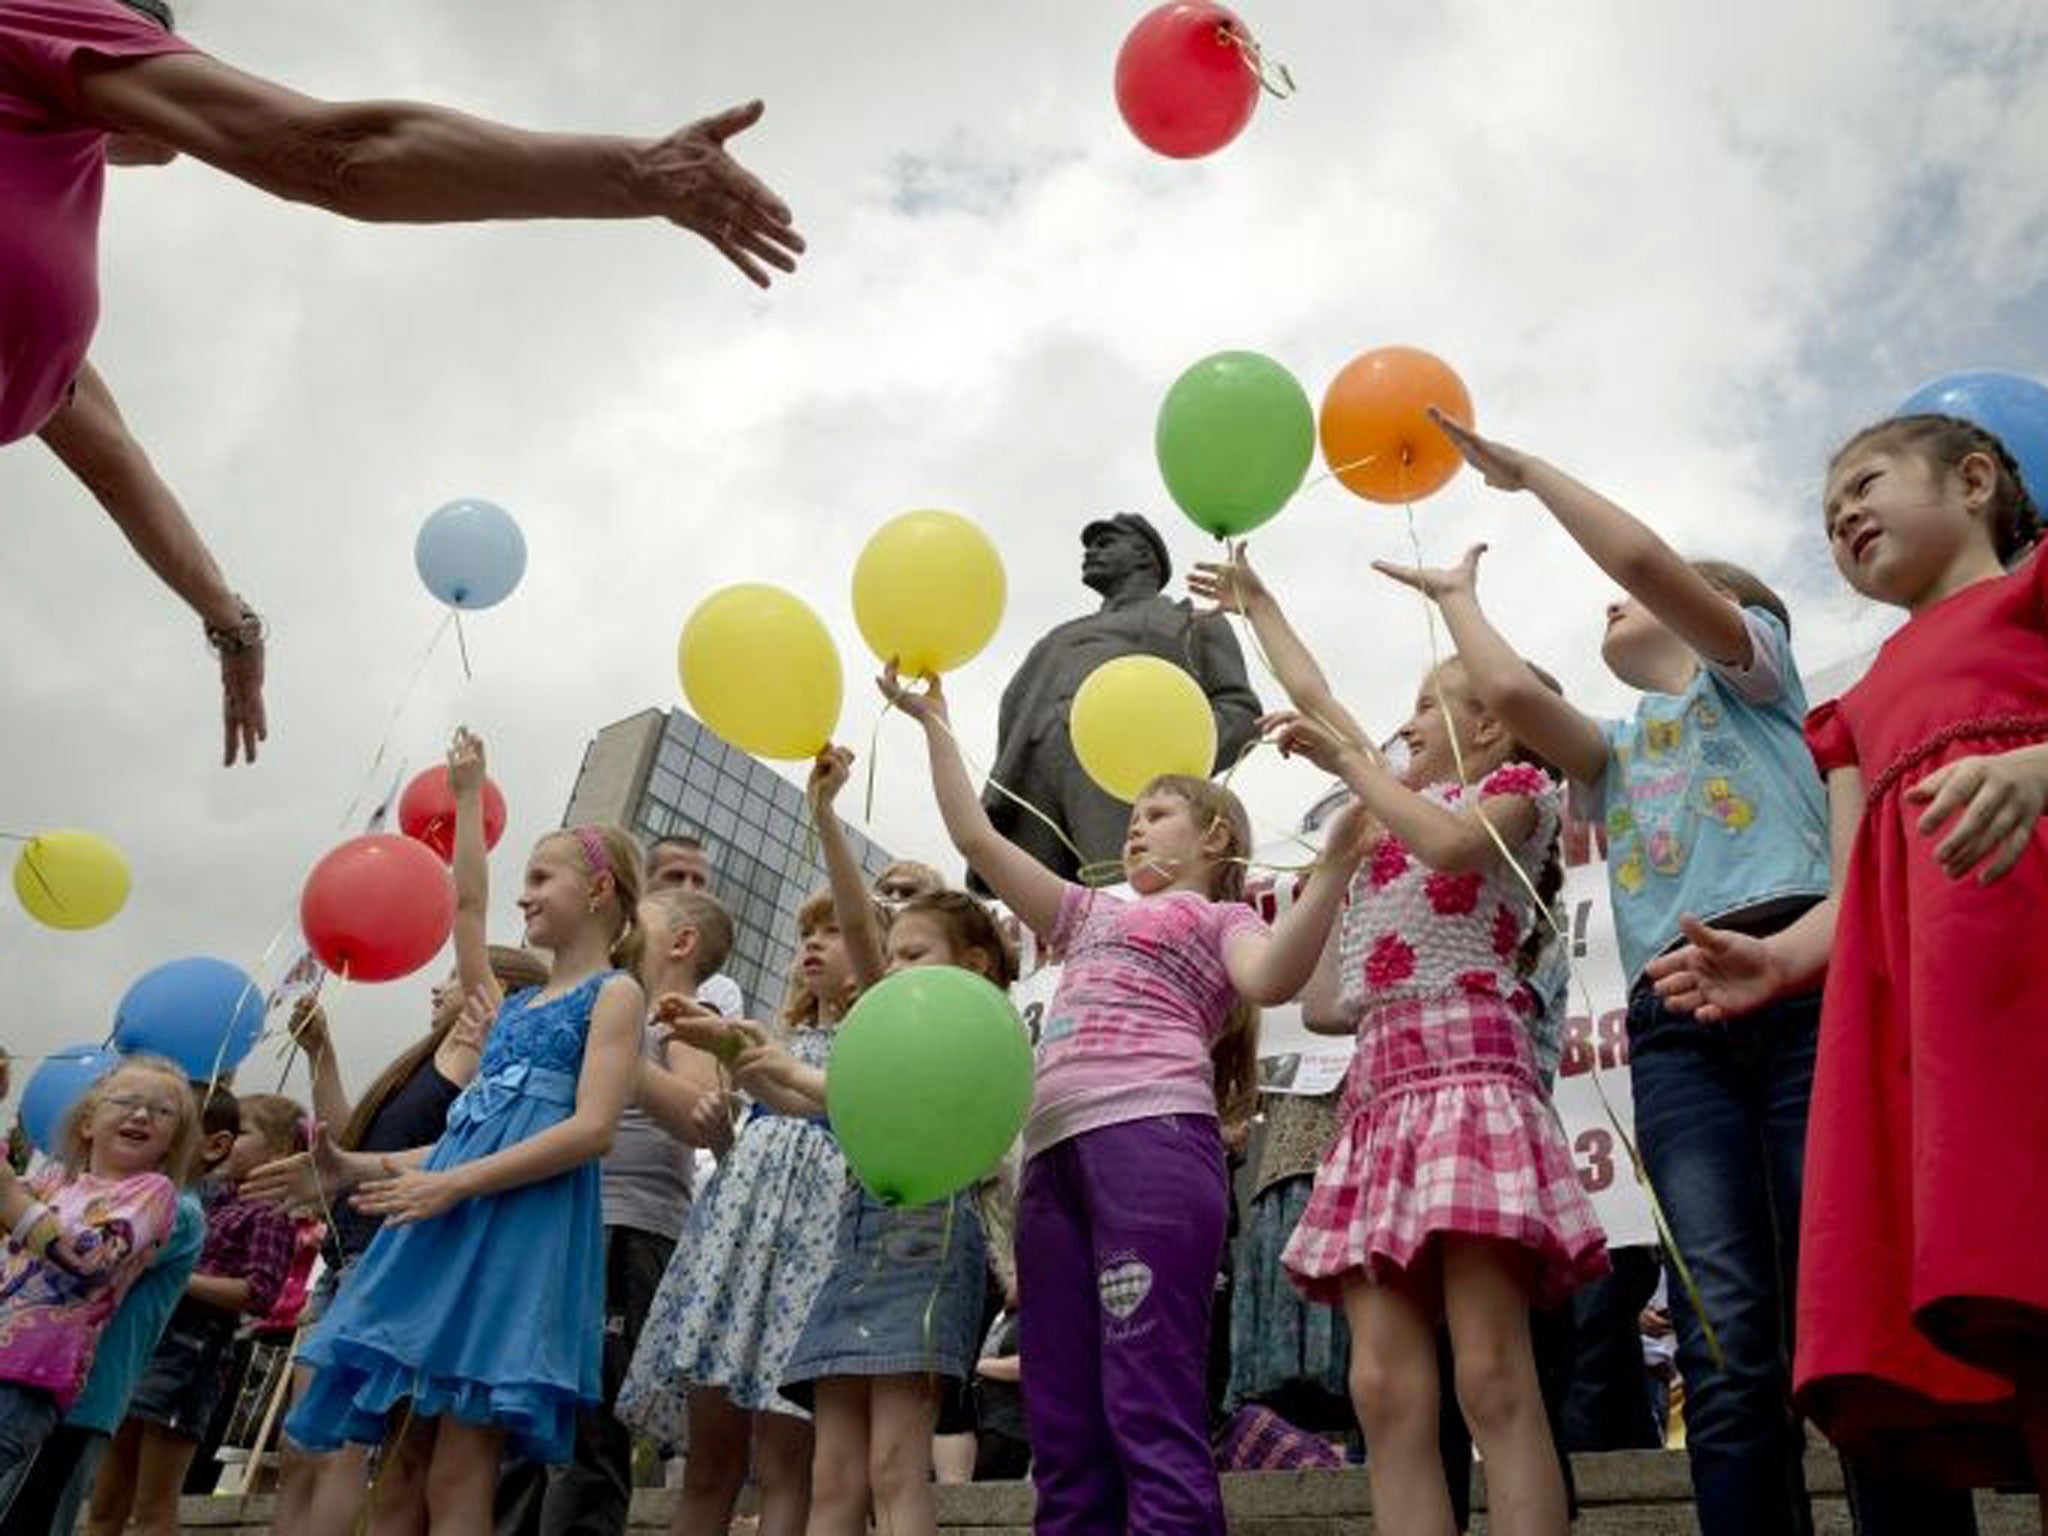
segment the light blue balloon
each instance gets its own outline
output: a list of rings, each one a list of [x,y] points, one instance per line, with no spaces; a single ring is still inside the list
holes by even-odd
[[[65,1119],[84,1093],[118,1063],[117,1053],[95,1044],[78,1044],[59,1049],[44,1059],[26,1085],[18,1111],[25,1134],[37,1149],[49,1155],[56,1155]]]
[[[2037,506],[2048,505],[2048,386],[2024,376],[1981,369],[1943,376],[1919,388],[1900,405],[1897,415],[1936,413],[1962,418],[1996,435],[2017,462],[2026,491]]]
[[[415,564],[426,587],[439,600],[456,608],[483,609],[502,601],[518,586],[526,566],[526,545],[518,525],[502,507],[480,499],[463,499],[441,506],[424,521],[415,542]]]
[[[265,1012],[264,993],[246,972],[226,961],[205,957],[193,957],[159,964],[132,984],[117,1008],[114,1043],[122,1052],[160,1054],[179,1064],[193,1081],[204,1082],[231,1071],[247,1056],[261,1030]]]

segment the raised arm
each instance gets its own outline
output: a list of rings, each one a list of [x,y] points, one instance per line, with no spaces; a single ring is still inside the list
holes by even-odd
[[[1700,656],[1725,666],[1747,668],[1754,660],[1752,642],[1739,605],[1714,587],[1644,522],[1556,467],[1529,453],[1489,440],[1432,409],[1431,417],[1491,486],[1512,491],[1525,489],[1535,494],[1562,527],[1600,567]]]
[[[484,743],[465,727],[458,727],[447,755],[448,774],[455,801],[453,876],[456,898],[453,938],[458,982],[466,999],[481,991],[494,1007],[503,997],[490,965],[486,931],[488,900],[488,870],[482,808],[482,795],[486,774]]]
[[[1214,613],[1238,613],[1248,620],[1275,676],[1298,713],[1326,722],[1336,733],[1365,744],[1369,741],[1362,727],[1337,700],[1319,663],[1297,634],[1274,595],[1252,567],[1243,545],[1238,545],[1229,560],[1196,564],[1187,581],[1194,596],[1215,605]]]
[[[263,699],[264,655],[262,622],[228,586],[204,540],[127,426],[107,385],[89,362],[82,367],[69,400],[40,428],[39,436],[103,508],[150,569],[200,617],[219,655],[223,696],[224,762],[231,766],[239,756],[251,763],[268,731]]]
[[[866,878],[853,853],[835,809],[836,798],[848,779],[854,755],[848,749],[830,744],[819,753],[805,788],[824,856],[835,912],[855,980],[863,990],[880,979],[886,968],[880,928]]]
[[[108,123],[191,155],[279,197],[366,221],[418,223],[536,218],[662,218],[702,235],[756,285],[768,284],[767,266],[790,272],[803,244],[781,199],[729,157],[723,145],[763,115],[758,101],[708,117],[660,140],[525,131],[432,105],[405,101],[335,102],[319,101],[201,54],[179,53],[119,62],[85,73],[79,87],[88,105]]]
[[[1322,856],[1301,894],[1265,934],[1241,933],[1225,947],[1224,960],[1234,988],[1245,1001],[1259,1007],[1284,1003],[1299,994],[1315,972],[1350,881],[1362,855],[1366,814],[1355,803],[1341,811],[1326,835]]]
[[[1040,935],[1051,934],[1068,884],[1025,851],[1003,837],[990,820],[973,787],[948,719],[945,700],[938,678],[929,679],[922,693],[905,685],[892,662],[877,681],[885,697],[924,727],[935,796],[950,840],[975,871],[1024,924]]]
[[[338,1134],[353,1116],[353,1107],[341,1078],[324,1010],[315,997],[308,996],[296,1001],[288,1028],[292,1037],[306,1056],[311,1087],[312,1112],[315,1123]]]
[[[439,1171],[409,1171],[364,1184],[354,1200],[358,1209],[401,1223],[431,1218],[462,1200],[538,1182],[601,1156],[610,1149],[619,1116],[635,1085],[645,999],[638,983],[622,975],[605,981],[593,1006],[573,1112],[564,1120],[512,1145],[474,1161]]]
[[[1457,566],[1439,569],[1401,566],[1387,562],[1374,562],[1374,569],[1435,601],[1444,618],[1460,664],[1486,709],[1498,716],[1515,740],[1553,764],[1570,779],[1589,786],[1600,782],[1606,770],[1609,746],[1597,722],[1544,683],[1498,631],[1481,608],[1476,595],[1476,569],[1485,544],[1471,546]]]

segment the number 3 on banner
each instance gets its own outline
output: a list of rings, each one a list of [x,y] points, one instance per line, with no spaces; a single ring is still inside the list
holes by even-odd
[[[1574,1143],[1574,1152],[1583,1160],[1578,1172],[1582,1188],[1589,1195],[1600,1193],[1612,1185],[1615,1177],[1614,1138],[1610,1130],[1591,1126],[1579,1134]]]

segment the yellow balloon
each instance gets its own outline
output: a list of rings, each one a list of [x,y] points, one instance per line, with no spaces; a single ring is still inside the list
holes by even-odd
[[[1174,773],[1207,778],[1214,768],[1218,737],[1210,703],[1195,679],[1173,663],[1151,655],[1128,655],[1103,662],[1085,679],[1073,698],[1070,714],[1070,735],[1076,756],[1087,773],[1105,791],[1120,800],[1133,801],[1146,784],[1160,774]]]
[[[697,716],[728,743],[761,757],[790,760],[810,759],[829,742],[841,711],[842,675],[838,654],[824,625],[806,603],[778,587],[748,583],[723,588],[701,602],[685,624],[678,647],[678,668],[683,690]]]
[[[985,646],[1001,621],[1006,595],[1005,569],[993,544],[974,522],[954,512],[926,510],[904,513],[880,527],[865,546],[853,572],[853,606],[860,633],[881,661],[895,660],[905,677],[945,673],[967,662]]]
[[[64,930],[87,930],[108,922],[125,904],[132,880],[125,859],[113,843],[94,833],[66,828],[39,834],[24,845],[14,865],[13,882],[18,899],[30,915],[47,926]]]

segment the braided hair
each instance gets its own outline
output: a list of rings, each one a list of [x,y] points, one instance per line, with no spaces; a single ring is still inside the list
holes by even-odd
[[[1846,442],[1829,460],[1829,474],[1854,450],[1870,447],[1918,454],[1938,469],[1952,472],[1971,454],[1985,454],[1995,465],[1990,524],[1994,547],[2000,561],[2009,567],[2035,546],[2044,531],[2041,514],[2028,491],[2015,458],[1998,436],[1973,422],[1950,415],[1927,413],[1891,418],[1860,430]]]

